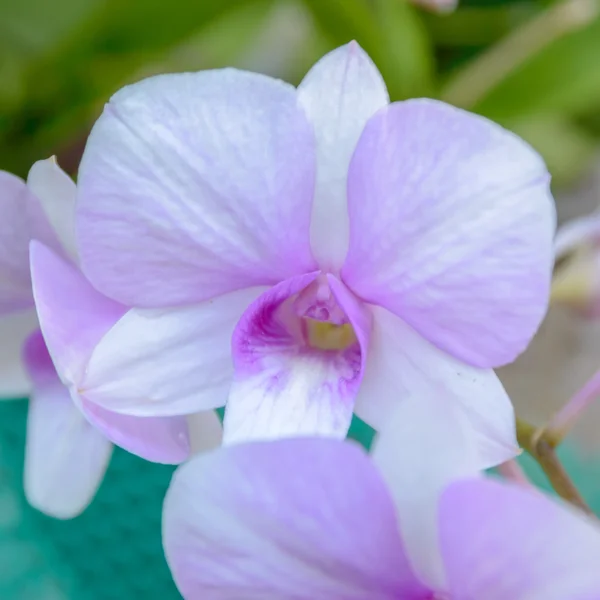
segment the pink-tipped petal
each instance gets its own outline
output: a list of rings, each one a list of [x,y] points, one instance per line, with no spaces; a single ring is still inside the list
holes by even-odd
[[[479,367],[495,367],[512,361],[528,345],[546,311],[553,263],[552,239],[555,225],[555,209],[549,189],[549,176],[541,158],[519,138],[483,118],[436,101],[416,100],[394,104],[378,112],[367,124],[350,165],[348,185],[350,220],[350,249],[341,275],[347,285],[363,299],[385,307],[402,317],[431,342],[460,359]]]
[[[88,399],[110,410],[144,417],[188,414],[221,406],[226,402],[233,375],[233,365],[231,355],[231,338],[235,325],[252,301],[263,292],[265,288],[250,288],[234,292],[194,305],[166,310],[154,309],[131,309],[99,342],[92,353],[80,384],[81,393]]]
[[[39,327],[36,314],[34,309],[26,310],[0,317],[0,399],[10,399],[27,396],[31,389],[31,383],[22,363],[22,351],[23,345],[31,333]]]
[[[98,431],[92,427],[71,399],[68,389],[61,383],[54,370],[41,335],[38,331],[30,337],[25,347],[24,357],[34,388],[30,401],[27,425],[27,437],[24,479],[25,494],[30,504],[46,514],[61,519],[68,519],[79,515],[91,502],[104,476],[112,451],[112,444]]]
[[[379,109],[388,104],[389,100],[385,84],[378,70],[369,57],[356,42],[352,42],[327,54],[312,67],[298,88],[299,100],[315,130],[317,145],[317,178],[310,233],[313,252],[322,269],[337,271],[342,265],[348,249],[349,225],[346,183],[350,159],[367,120]]]
[[[361,380],[364,362],[360,342],[356,342],[343,349],[325,351],[304,344],[300,337],[303,324],[295,321],[288,313],[292,299],[316,279],[317,274],[313,273],[287,280],[276,286],[258,298],[242,317],[234,333],[233,342],[235,376],[227,404],[224,425],[224,438],[227,443],[258,439],[274,439],[285,436],[320,435],[342,438],[346,435],[352,416],[354,401]],[[357,301],[351,302],[345,298],[352,311],[347,317],[355,317],[359,310]],[[343,286],[340,282],[338,293],[341,297]]]
[[[61,258],[43,244],[31,242],[31,268],[36,306],[43,334],[61,379],[70,383],[78,385],[82,378],[86,363],[93,349],[101,338],[127,311],[125,307],[105,297],[97,291],[76,267]]]
[[[314,268],[309,239],[310,216],[314,189],[315,152],[313,134],[291,85],[257,74],[227,69],[214,71],[156,76],[124,88],[114,95],[92,131],[80,167],[78,183],[78,235],[83,269],[100,291],[122,302],[137,307],[164,307],[197,302],[250,286],[273,284],[285,278]]]
[[[571,507],[546,497],[539,491],[490,480],[456,481],[443,494],[440,507],[440,522],[441,540],[450,587],[450,596],[458,598],[484,598],[488,600],[592,600],[600,597],[600,571],[598,564],[600,553],[600,528],[595,520],[589,519]]]
[[[75,237],[75,213],[76,187],[73,181],[59,166],[54,158],[37,161],[30,169],[27,180],[27,185],[30,190],[39,201],[43,211],[66,255],[76,261],[78,256]]]
[[[29,192],[25,184],[21,179],[6,172],[0,170],[0,315],[33,306],[29,266],[29,253],[30,225],[28,217]]]
[[[374,460],[381,468],[389,483],[397,503],[401,530],[417,571],[427,583],[440,587],[445,581],[440,553],[436,552],[438,531],[435,526],[438,493],[450,481],[458,476],[470,475],[513,458],[519,451],[516,439],[513,408],[500,382],[491,370],[481,370],[462,364],[431,345],[397,317],[377,306],[374,310],[374,324],[366,370],[355,408],[355,412],[379,431],[374,450]]]
[[[166,497],[163,516],[163,542],[167,559],[179,589],[186,600],[213,600],[229,598],[272,600],[346,600],[370,598],[374,600],[421,599],[428,597],[410,572],[397,531],[394,509],[381,478],[362,451],[350,444],[320,439],[295,440],[237,445],[195,458],[177,471]]]

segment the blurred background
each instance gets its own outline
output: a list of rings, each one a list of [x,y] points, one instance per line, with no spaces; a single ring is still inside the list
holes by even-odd
[[[126,83],[157,73],[233,66],[258,71],[298,83],[309,67],[326,51],[355,38],[371,56],[386,79],[392,100],[423,96],[434,97],[487,116],[524,137],[545,157],[552,175],[560,222],[593,211],[600,202],[600,0],[461,0],[458,6],[444,0],[221,0],[0,0],[0,168],[25,176],[33,161],[56,154],[61,165],[74,176],[89,129],[110,95]],[[108,475],[94,504],[79,518],[63,523],[40,515],[26,505],[21,488],[26,400],[0,403],[0,597],[9,600],[97,600],[137,597],[166,599],[178,597],[163,560],[160,544],[160,506],[172,469],[146,463],[124,452],[116,452]],[[513,365],[501,370],[500,374],[521,416],[539,425],[600,367],[600,322],[563,307],[553,307],[530,349]],[[562,450],[564,460],[589,502],[600,510],[600,401],[577,427]],[[367,442],[368,434],[357,425],[353,434]]]

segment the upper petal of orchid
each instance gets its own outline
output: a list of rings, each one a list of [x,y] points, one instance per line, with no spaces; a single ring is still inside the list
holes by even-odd
[[[33,241],[31,245],[31,268],[36,306],[42,331],[51,356],[61,379],[70,385],[80,382],[87,362],[93,349],[105,333],[127,312],[127,308],[105,297],[99,293],[73,264],[67,262],[41,243]]]
[[[0,315],[32,306],[33,302],[29,269],[29,252],[30,226],[28,215],[29,192],[25,184],[21,179],[6,172],[0,170],[0,213],[2,217],[0,221]]]
[[[72,400],[68,390],[60,381],[54,369],[40,333],[36,332],[27,341],[24,351],[24,359],[34,387],[30,400],[27,424],[27,435],[24,480],[25,494],[30,504],[46,514],[63,519],[73,518],[82,512],[92,500],[104,476],[112,451],[112,444],[98,431],[92,427]]]
[[[337,280],[333,284],[323,275],[312,273],[287,280],[269,290],[255,301],[242,317],[233,335],[233,352],[235,375],[225,413],[224,434],[226,442],[318,434],[343,438],[347,433],[352,416],[354,401],[362,376],[370,329],[369,316],[356,298]]]
[[[477,369],[461,363],[437,349],[394,315],[383,308],[374,307],[373,329],[365,373],[356,404],[355,412],[379,431],[373,451],[374,460],[383,471],[397,503],[401,531],[416,570],[426,583],[438,588],[442,588],[445,580],[436,527],[437,499],[444,486],[458,476],[472,475],[514,457],[519,451],[516,438],[513,408],[502,386],[493,371]]]
[[[350,219],[350,250],[341,274],[345,283],[362,298],[395,312],[437,346],[468,363],[481,367],[499,366],[513,360],[528,344],[546,311],[553,263],[552,239],[555,225],[555,210],[549,190],[549,176],[541,158],[519,138],[487,120],[436,101],[416,100],[394,104],[376,114],[367,124],[350,165],[348,188]]]
[[[78,384],[81,392],[88,399],[110,410],[143,417],[188,414],[221,406],[226,402],[233,375],[231,338],[235,325],[252,301],[263,292],[265,288],[251,288],[237,291],[194,305],[165,310],[157,309],[131,309],[101,339],[91,354],[84,375]]]
[[[38,200],[49,223],[52,227],[65,254],[77,262],[78,258],[75,235],[75,213],[76,187],[73,181],[59,166],[54,158],[37,161],[30,169],[27,180],[27,186]],[[41,239],[34,230],[33,235],[36,239]],[[41,241],[46,241],[42,237]]]
[[[590,599],[600,597],[600,571],[597,566],[600,553],[600,529],[596,523],[565,504],[559,504],[536,490],[489,480],[480,480],[454,482],[443,494],[440,507],[440,523],[441,539],[452,598],[484,598],[488,600],[541,600]]]
[[[23,345],[31,333],[39,327],[36,311],[32,308],[27,310],[0,317],[0,399],[10,399],[27,396],[31,389],[31,383],[22,363],[22,351]]]
[[[367,120],[379,109],[389,103],[386,87],[381,75],[369,57],[356,42],[352,42],[327,54],[312,67],[298,88],[298,97],[315,130],[317,145],[317,175],[310,234],[313,252],[322,269],[339,271],[348,250],[349,223],[346,187],[348,169],[353,152]]]
[[[282,441],[234,445],[194,459],[177,471],[166,497],[163,516],[163,542],[167,559],[178,587],[185,599],[259,598],[263,600],[329,600],[333,599],[414,600],[426,597],[409,569],[397,531],[394,509],[382,480],[364,453],[354,445],[323,439],[295,439]]]
[[[291,85],[257,74],[228,69],[195,73],[156,76],[127,87],[115,94],[91,132],[79,171],[77,224],[82,267],[99,291],[130,306],[163,307],[196,302],[250,286],[271,284],[316,267],[310,251],[309,229],[315,178],[314,136]]]

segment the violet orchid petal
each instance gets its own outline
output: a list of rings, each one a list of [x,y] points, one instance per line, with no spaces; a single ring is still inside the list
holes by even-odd
[[[313,66],[298,87],[298,98],[315,130],[317,145],[317,166],[316,185],[310,232],[313,252],[322,269],[339,271],[348,250],[349,224],[346,184],[349,164],[360,135],[368,119],[379,109],[389,103],[388,93],[381,75],[369,57],[355,41],[329,52]]]
[[[2,217],[0,221],[0,315],[28,308],[33,306],[29,268],[29,252],[28,245],[30,237],[30,223],[28,219],[28,205],[31,201],[29,191],[23,181],[17,177],[0,170],[0,213]]]
[[[37,161],[30,169],[27,180],[27,185],[30,190],[39,201],[46,218],[53,229],[64,252],[67,256],[77,262],[78,258],[75,235],[75,214],[76,186],[74,182],[59,166],[54,158]],[[40,236],[33,232],[34,237],[41,241],[45,241]]]
[[[112,444],[98,431],[93,428],[71,399],[68,389],[61,383],[53,367],[40,332],[36,332],[29,339],[24,348],[24,358],[34,389],[30,399],[28,418],[24,479],[25,494],[30,504],[47,515],[62,519],[73,518],[82,512],[92,500],[104,476],[112,451]]]
[[[367,124],[351,162],[348,183],[350,222],[350,248],[342,273],[343,280],[359,297],[392,310],[438,347],[477,367],[494,367],[510,362],[527,346],[546,312],[553,264],[552,240],[555,226],[555,210],[549,188],[549,176],[541,158],[519,138],[486,119],[433,100],[414,100],[393,104],[379,111]]]
[[[113,298],[135,307],[169,307],[203,301],[233,291],[257,285],[268,285],[315,268],[310,248],[309,230],[315,175],[314,134],[297,100],[296,90],[287,83],[254,73],[229,69],[159,76],[125,87],[114,95],[92,130],[83,156],[78,179],[78,237],[83,270],[98,289]]]
[[[81,382],[87,361],[93,349],[105,333],[127,312],[127,308],[105,297],[99,293],[73,264],[67,262],[41,243],[35,241],[31,242],[31,268],[36,306],[42,331],[58,373],[63,381],[78,388]]]
[[[226,402],[234,372],[231,354],[231,337],[236,324],[246,309],[266,288],[250,288],[230,293],[195,305],[165,310],[157,309],[131,309],[104,336],[95,347],[88,361],[85,374],[80,383],[81,393],[88,399],[110,410],[143,417],[188,414],[221,406]]]
[[[273,442],[235,445],[195,458],[177,471],[166,497],[163,515],[163,542],[167,559],[180,592],[186,600],[240,598],[306,600],[356,599],[391,600],[399,598],[414,600],[429,597],[410,571],[397,530],[394,508],[381,478],[366,455],[356,445],[324,439],[292,439]]]
[[[442,496],[440,506],[440,524],[441,540],[452,598],[484,598],[488,600],[560,600],[568,599],[589,600],[600,597],[600,571],[597,566],[600,553],[600,528],[596,522],[569,506],[553,500],[536,490],[492,480],[479,479],[471,481],[458,481],[450,485]]]
[[[312,273],[287,280],[269,290],[254,302],[242,317],[233,335],[233,347],[235,375],[227,405],[224,424],[224,438],[226,443],[257,439],[272,439],[285,436],[318,435],[344,438],[351,422],[354,400],[361,381],[365,354],[357,330],[364,341],[368,339],[370,321],[361,312],[361,305],[338,281],[336,289],[322,276]],[[324,349],[310,332],[331,327],[332,335],[349,335],[341,344]],[[303,318],[305,314],[316,315],[306,304],[306,293],[327,315],[323,321]],[[331,300],[326,309],[318,303],[323,294]],[[346,326],[330,320],[341,316],[349,321]]]
[[[36,314],[34,309],[26,310],[0,317],[0,399],[9,399],[27,396],[31,390],[31,383],[22,363],[22,347],[29,335],[39,327]]]

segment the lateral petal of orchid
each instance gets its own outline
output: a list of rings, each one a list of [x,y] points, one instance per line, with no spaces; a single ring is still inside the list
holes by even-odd
[[[22,363],[22,351],[23,345],[31,333],[39,327],[36,314],[34,308],[24,311],[0,317],[0,399],[10,399],[27,396],[31,390],[31,383]]]
[[[149,461],[165,464],[178,464],[190,457],[191,450],[186,417],[137,417],[115,413],[107,410],[80,397],[80,407],[89,422],[115,444],[136,455]]]
[[[216,600],[222,598],[243,598],[313,600],[376,598],[382,600],[424,598],[423,589],[410,572],[398,534],[394,509],[382,480],[364,453],[352,444],[320,439],[296,439],[267,443],[255,443],[232,446],[195,458],[177,471],[166,497],[163,515],[163,542],[166,556],[179,590],[186,600]]]
[[[341,268],[348,249],[349,223],[346,184],[350,160],[366,122],[376,111],[389,103],[389,98],[383,78],[369,57],[355,41],[328,53],[312,67],[298,88],[298,98],[314,127],[317,141],[317,178],[310,233],[313,253],[322,269],[337,271]]]
[[[76,186],[72,179],[61,169],[54,158],[37,161],[31,168],[28,175],[27,186],[40,202],[43,211],[67,255],[77,262],[78,256],[75,235],[75,216]]]
[[[156,76],[127,87],[115,94],[91,132],[79,171],[78,237],[83,270],[100,291],[128,305],[142,307],[164,307],[194,303],[246,287],[273,284],[287,277],[316,268],[310,249],[309,228],[315,176],[314,136],[292,86],[259,74],[230,69]]]
[[[526,347],[546,312],[552,271],[555,212],[549,188],[549,176],[541,158],[519,138],[483,118],[436,101],[416,100],[394,104],[376,114],[367,124],[351,162],[348,183],[350,222],[350,250],[341,274],[344,281],[359,297],[392,310],[438,347],[477,367],[494,367],[510,362]]]
[[[324,351],[299,344],[296,333],[289,323],[286,302],[316,279],[316,272],[287,280],[272,288],[255,301],[242,317],[233,335],[233,351],[235,374],[225,413],[224,426],[224,442],[229,443],[256,439],[260,440],[302,435],[320,435],[344,438],[351,422],[354,400],[362,377],[363,357],[359,342],[339,351]],[[344,286],[340,283],[338,293]]]
[[[22,179],[0,170],[0,213],[2,217],[0,221],[0,315],[33,306],[29,268],[29,247],[30,231],[28,217],[28,190]]]
[[[101,338],[127,311],[125,307],[100,294],[74,265],[67,262],[44,245],[34,241],[31,244],[31,268],[36,306],[42,331],[51,356],[61,378],[71,384],[76,384],[81,380],[86,363],[93,349]]]
[[[250,288],[230,293],[196,305],[166,310],[154,309],[131,309],[102,339],[95,347],[87,364],[85,374],[80,383],[80,391],[89,400],[109,410],[144,417],[188,414],[221,406],[226,402],[234,371],[231,355],[231,338],[236,324],[245,310],[266,288]]]
[[[387,479],[397,504],[401,531],[416,571],[425,582],[440,590],[446,581],[438,545],[438,531],[436,527],[437,501],[442,488],[456,477],[471,475],[512,458],[518,453],[512,405],[493,371],[482,370],[464,365],[435,348],[394,315],[379,307],[375,307],[370,351],[363,381],[356,405],[356,413],[379,430],[372,457]]]
[[[25,348],[25,360],[34,385],[29,407],[24,481],[25,493],[30,504],[45,514],[61,519],[70,519],[80,514],[91,502],[104,476],[112,451],[112,444],[98,431],[91,426],[71,399],[68,389],[62,385],[54,370],[40,333],[36,332],[28,341]]]
[[[481,480],[454,482],[442,495],[440,507],[440,521],[441,541],[449,577],[451,597],[470,598],[484,597],[488,600],[542,600],[587,599],[598,598],[600,594],[600,571],[597,566],[600,553],[600,529],[597,524],[565,504],[560,504],[538,491],[495,481]]]

